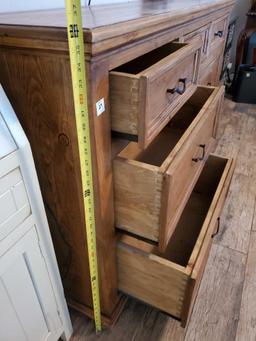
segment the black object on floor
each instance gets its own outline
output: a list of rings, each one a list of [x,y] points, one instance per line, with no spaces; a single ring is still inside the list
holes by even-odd
[[[234,90],[234,100],[237,102],[245,103],[256,104],[256,65],[251,66],[249,65],[242,65],[244,64],[240,65],[237,71]]]

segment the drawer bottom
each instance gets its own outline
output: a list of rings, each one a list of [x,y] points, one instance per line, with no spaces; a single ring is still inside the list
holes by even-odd
[[[206,262],[212,240],[212,236],[219,222],[219,218],[233,173],[234,163],[233,159],[227,159],[211,155],[207,161],[192,194],[191,195],[165,252],[160,254],[155,245],[125,234],[121,234],[117,249],[118,265],[118,284],[120,290],[174,316],[182,321],[182,326],[185,326],[192,308]]]

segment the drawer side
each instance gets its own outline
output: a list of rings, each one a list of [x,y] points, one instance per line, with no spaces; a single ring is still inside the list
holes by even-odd
[[[162,183],[162,174],[157,172],[157,167],[149,167],[145,164],[141,164],[118,158],[114,160],[114,181],[115,203],[115,221],[116,227],[155,241],[157,241],[159,236],[159,225]]]
[[[126,74],[112,71],[109,76],[110,87],[111,119],[111,126],[113,131],[134,135],[138,135],[138,123],[140,99],[139,92],[139,82],[136,76]]]
[[[178,318],[181,318],[182,305],[188,281],[188,276],[181,270],[176,269],[170,265],[162,263],[157,261],[157,257],[151,259],[149,254],[145,253],[138,249],[133,248],[122,243],[119,243],[117,251],[118,267],[118,288],[125,293],[133,296],[145,302]]]

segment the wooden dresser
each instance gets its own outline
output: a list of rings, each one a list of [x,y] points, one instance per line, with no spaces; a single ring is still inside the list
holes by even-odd
[[[213,236],[218,228],[220,214],[232,175],[234,160],[210,154],[215,142],[218,118],[222,110],[224,88],[218,85],[230,11],[234,0],[174,0],[169,1],[142,1],[86,8],[83,12],[86,68],[88,77],[89,106],[94,178],[98,258],[102,313],[106,324],[113,323],[122,309],[125,299],[124,293],[131,295],[180,319],[184,327],[188,320],[208,255]],[[78,151],[67,39],[65,9],[0,15],[0,81],[10,99],[31,143],[65,291],[70,305],[90,316],[92,304],[91,298]]]

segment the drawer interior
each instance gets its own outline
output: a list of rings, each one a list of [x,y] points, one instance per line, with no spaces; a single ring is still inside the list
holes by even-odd
[[[140,249],[149,254],[153,254],[185,269],[190,264],[190,260],[193,254],[193,259],[197,259],[197,255],[194,253],[199,253],[201,245],[197,245],[199,240],[202,244],[206,231],[204,231],[204,223],[209,213],[215,194],[220,191],[219,186],[229,160],[212,155],[210,155],[191,195],[185,207],[174,232],[164,253],[160,253],[157,247],[152,243],[141,240],[137,238],[132,238],[124,237],[123,240],[132,246]]]
[[[192,127],[192,122],[194,122],[203,107],[209,98],[214,93],[215,88],[203,87],[198,87],[196,91],[172,119],[170,122],[160,133],[154,140],[145,150],[139,149],[138,145],[132,142],[122,151],[121,156],[126,158],[135,160],[144,163],[160,167],[164,164],[168,156],[173,150],[183,135],[188,131],[189,127]]]
[[[137,74],[148,68],[152,65],[155,64],[164,58],[168,56],[177,51],[183,47],[187,45],[188,44],[179,43],[175,42],[171,42],[169,43],[164,45],[141,56],[116,68],[112,71],[116,71],[131,74]]]
[[[228,160],[210,155],[195,187],[187,203],[176,228],[170,240],[166,251],[160,256],[180,265],[186,267],[192,254],[210,207],[224,171]]]

